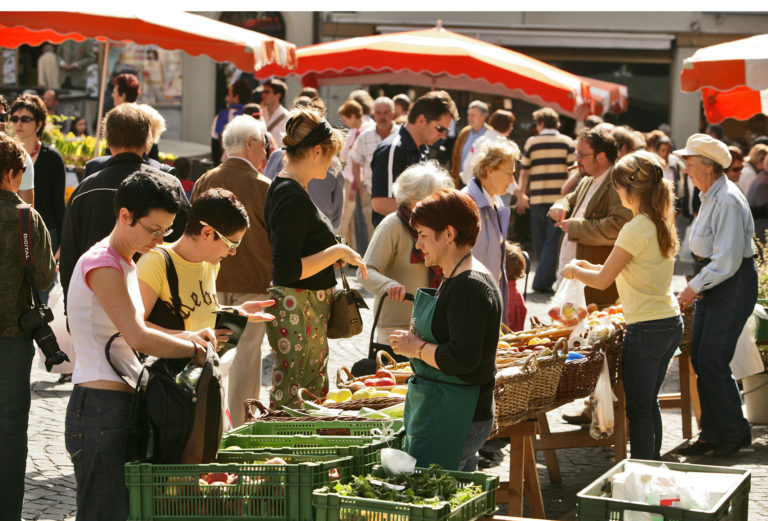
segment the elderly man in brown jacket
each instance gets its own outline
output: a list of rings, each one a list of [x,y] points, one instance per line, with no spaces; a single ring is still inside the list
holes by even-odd
[[[450,173],[457,188],[461,185],[460,173],[462,170],[464,162],[475,140],[484,135],[486,131],[491,130],[491,126],[486,123],[488,115],[489,109],[487,104],[478,100],[471,102],[468,108],[467,115],[469,124],[460,131],[455,141],[452,153]]]
[[[236,255],[227,257],[222,261],[217,280],[217,298],[220,305],[225,306],[239,305],[250,300],[269,300],[267,289],[271,280],[272,258],[271,246],[264,219],[264,204],[270,180],[260,173],[266,162],[266,128],[249,115],[240,115],[232,119],[222,134],[222,145],[228,157],[221,165],[207,172],[196,181],[192,194],[192,202],[200,194],[211,188],[223,188],[233,192],[247,210],[250,225],[244,235]],[[261,363],[261,346],[266,330],[265,323],[249,322],[239,341],[229,375],[228,400],[233,426],[237,427],[244,422],[243,403],[246,399],[259,397],[262,370]]]
[[[572,259],[581,259],[597,264],[604,263],[611,251],[620,230],[625,223],[632,219],[632,211],[622,206],[619,196],[610,179],[610,172],[617,158],[618,150],[615,140],[609,132],[601,129],[589,129],[579,134],[576,147],[576,159],[586,174],[579,182],[574,191],[552,205],[547,215],[564,231],[561,241],[558,272]],[[615,283],[601,291],[587,287],[585,291],[586,301],[602,307],[614,304],[618,296]]]

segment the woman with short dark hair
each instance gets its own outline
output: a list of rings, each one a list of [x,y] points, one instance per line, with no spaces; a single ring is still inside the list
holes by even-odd
[[[447,276],[437,290],[426,288],[419,289],[414,306],[411,331],[397,330],[389,337],[394,353],[411,358],[414,377],[410,380],[404,415],[406,432],[405,449],[417,459],[417,465],[423,467],[435,462],[447,469],[470,471],[477,470],[477,451],[487,439],[492,429],[494,414],[495,357],[502,311],[502,298],[495,279],[481,262],[471,255],[480,227],[478,207],[469,195],[452,189],[444,189],[419,202],[413,210],[410,223],[418,235],[416,247],[422,251],[426,266],[440,266]]]

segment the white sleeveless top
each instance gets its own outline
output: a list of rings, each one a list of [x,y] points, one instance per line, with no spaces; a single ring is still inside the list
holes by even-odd
[[[143,317],[144,309],[139,288],[136,266],[133,261],[124,258],[108,244],[108,237],[90,247],[88,251],[81,256],[76,264],[67,293],[67,314],[73,346],[76,358],[72,381],[75,384],[101,380],[124,382],[113,370],[105,356],[105,345],[109,338],[118,331],[106,313],[100,302],[86,282],[86,276],[93,269],[108,267],[117,269],[122,273],[132,302],[139,316]],[[132,350],[121,336],[113,341],[110,351],[110,357],[114,365],[131,381],[135,382],[142,367]]]

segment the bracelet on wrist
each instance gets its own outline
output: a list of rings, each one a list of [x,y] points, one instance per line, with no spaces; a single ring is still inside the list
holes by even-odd
[[[192,352],[191,358],[196,358],[197,354],[198,347],[196,343],[194,341],[190,341],[192,345],[193,349],[193,354]]]
[[[417,351],[417,358],[421,360],[423,360],[422,357],[422,352],[424,348],[428,343],[427,341],[424,341],[419,347]]]

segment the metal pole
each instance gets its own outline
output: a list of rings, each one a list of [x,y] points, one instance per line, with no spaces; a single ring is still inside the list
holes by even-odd
[[[100,147],[102,128],[102,120],[104,99],[108,60],[109,48],[110,44],[108,40],[103,43],[103,55],[101,75],[99,87],[99,99],[97,123],[96,142],[94,147],[93,158],[97,157]]]

